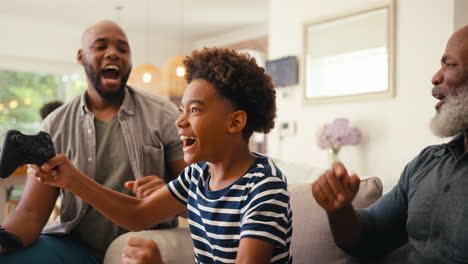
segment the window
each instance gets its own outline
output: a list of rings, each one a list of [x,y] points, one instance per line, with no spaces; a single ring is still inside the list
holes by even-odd
[[[0,71],[0,141],[3,140],[3,134],[8,130],[15,129],[28,134],[37,133],[41,123],[40,108],[46,103],[58,100],[65,102],[69,101],[74,97],[82,93],[86,88],[87,83],[85,77],[79,74],[54,74],[26,72]]]

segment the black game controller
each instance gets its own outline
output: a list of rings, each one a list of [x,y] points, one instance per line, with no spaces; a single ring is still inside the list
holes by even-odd
[[[47,133],[42,131],[35,135],[25,135],[16,130],[8,130],[5,136],[2,149],[0,155],[0,178],[8,178],[19,166],[27,164],[34,164],[39,166],[55,156],[55,152],[51,138]]]

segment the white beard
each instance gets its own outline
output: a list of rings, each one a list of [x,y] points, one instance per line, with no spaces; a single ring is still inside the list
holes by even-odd
[[[443,137],[452,137],[461,132],[468,129],[468,82],[466,82],[456,89],[456,94],[449,94],[446,96],[444,104],[441,107],[439,112],[432,118],[430,126],[433,132],[436,136]]]

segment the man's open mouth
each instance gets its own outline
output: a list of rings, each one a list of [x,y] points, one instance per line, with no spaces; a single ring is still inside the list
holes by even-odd
[[[445,103],[445,100],[440,100],[440,101],[436,103],[435,107],[436,111],[440,111],[441,106]]]
[[[108,79],[115,80],[119,78],[120,76],[120,69],[118,66],[114,65],[109,65],[100,71],[103,78]]]

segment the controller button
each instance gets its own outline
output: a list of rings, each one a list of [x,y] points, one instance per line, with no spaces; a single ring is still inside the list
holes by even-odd
[[[53,153],[49,150],[46,150],[44,153],[46,157],[53,157]]]
[[[20,135],[14,135],[13,137],[12,135],[12,140],[17,143],[19,144],[23,143],[24,139],[24,137]]]

